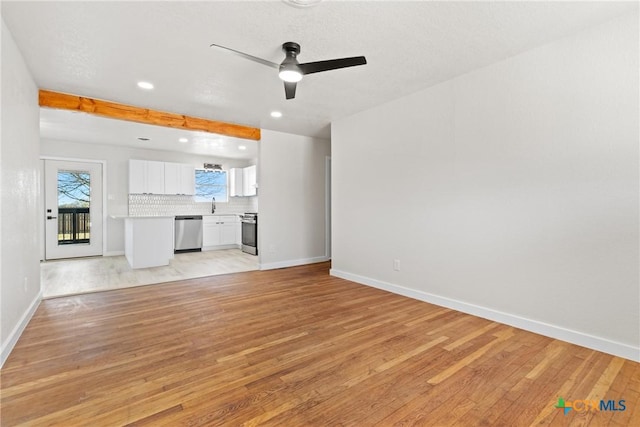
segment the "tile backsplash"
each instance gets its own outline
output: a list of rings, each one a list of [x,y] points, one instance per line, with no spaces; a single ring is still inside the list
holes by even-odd
[[[202,215],[211,214],[211,202],[195,202],[193,196],[164,195],[134,194],[130,194],[128,202],[128,216],[151,216],[182,215]],[[235,214],[247,212],[258,212],[258,196],[254,197],[230,197],[228,203],[217,202],[215,214]]]

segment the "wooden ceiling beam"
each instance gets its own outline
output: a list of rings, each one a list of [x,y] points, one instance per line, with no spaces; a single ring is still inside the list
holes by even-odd
[[[261,129],[241,125],[188,116],[174,113],[165,112],[85,97],[45,90],[39,90],[39,106],[44,107],[79,111],[109,118],[131,121],[146,124],[156,125],[195,131],[201,131],[241,138],[255,140],[261,140]]]

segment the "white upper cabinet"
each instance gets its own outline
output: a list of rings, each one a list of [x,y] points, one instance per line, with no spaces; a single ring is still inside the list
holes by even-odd
[[[236,197],[244,195],[243,190],[243,168],[231,168],[229,171],[229,197]]]
[[[181,185],[180,164],[174,163],[165,163],[164,166],[165,170],[164,181],[165,194],[180,194],[181,189]]]
[[[230,190],[229,194],[231,197],[246,196],[254,196],[257,194],[256,187],[257,189],[256,180],[256,165],[243,168],[232,168],[229,172],[229,184]]]
[[[164,194],[164,163],[156,161],[147,161],[147,184],[148,192],[152,194]]]
[[[157,194],[180,195],[195,195],[195,169],[192,165],[154,161],[136,160],[129,160],[129,194]]]
[[[163,162],[140,160],[130,160],[129,165],[129,194],[164,194],[165,189],[164,166]]]
[[[243,196],[255,196],[257,193],[257,169],[255,165],[243,168]]]
[[[146,183],[147,179],[146,165],[146,161],[136,160],[129,160],[129,194],[142,194],[147,192],[147,187]]]
[[[165,194],[174,195],[191,195],[195,194],[195,169],[192,165],[173,163],[164,163],[164,188]]]
[[[181,179],[181,183],[182,193],[188,195],[195,195],[195,167],[191,165],[186,164],[182,164],[180,169]]]

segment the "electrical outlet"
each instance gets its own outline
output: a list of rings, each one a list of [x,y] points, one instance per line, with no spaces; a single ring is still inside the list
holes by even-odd
[[[28,277],[24,277],[24,281],[23,288],[25,293],[28,292]]]
[[[394,259],[393,264],[393,269],[396,271],[400,271],[400,260],[398,259]]]

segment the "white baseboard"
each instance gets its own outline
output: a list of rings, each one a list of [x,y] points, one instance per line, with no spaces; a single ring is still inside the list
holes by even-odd
[[[3,366],[21,335],[33,316],[42,299],[42,291],[40,291],[32,302],[10,334],[5,343],[2,343],[2,349],[0,352],[0,368]]]
[[[109,251],[103,253],[103,256],[107,257],[116,256],[124,256],[126,252],[122,251]]]
[[[202,251],[224,250],[229,249],[241,249],[241,246],[236,244],[230,244],[228,245],[207,246],[202,247]]]
[[[324,256],[319,257],[307,258],[302,259],[282,261],[278,262],[268,263],[259,264],[259,270],[267,270],[283,268],[291,267],[310,264],[328,261],[330,258]]]
[[[587,334],[559,326],[538,321],[464,302],[385,282],[335,269],[330,269],[330,275],[426,302],[483,318],[581,346],[634,361],[640,362],[640,348],[634,347],[630,345]]]

